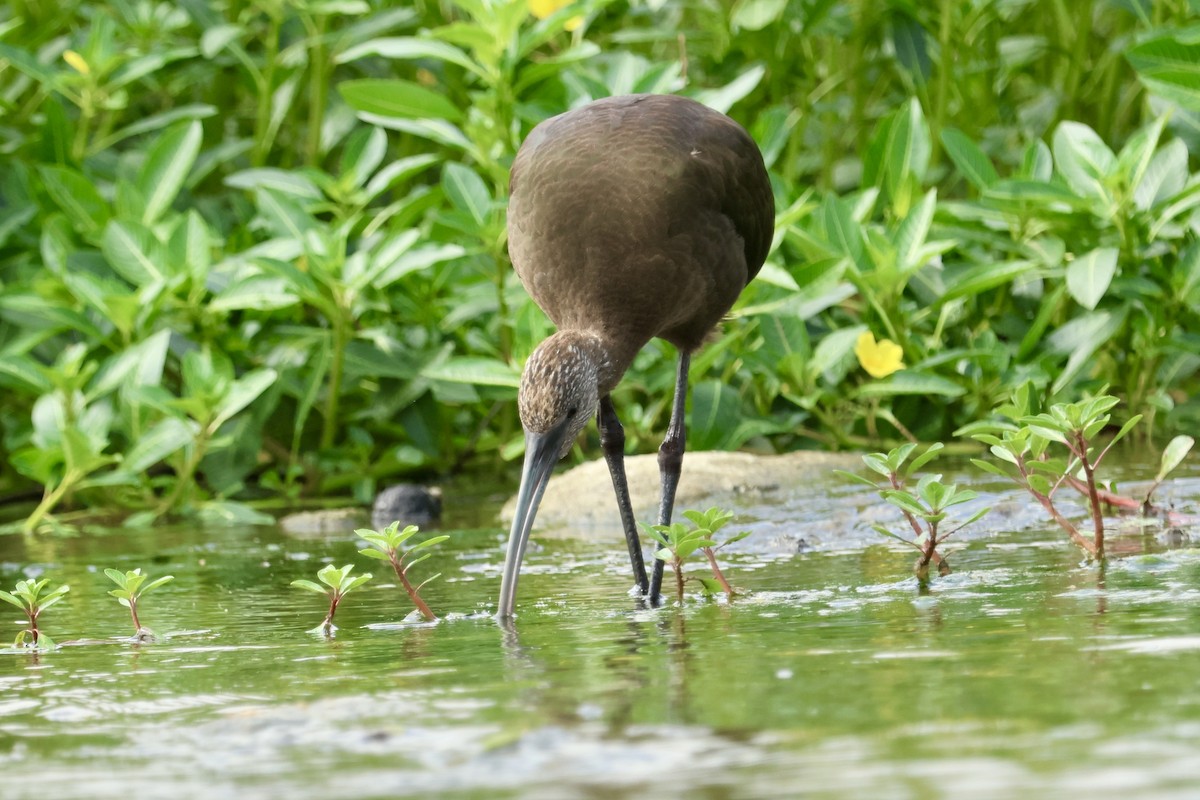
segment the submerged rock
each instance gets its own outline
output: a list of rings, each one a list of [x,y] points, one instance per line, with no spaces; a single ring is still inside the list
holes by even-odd
[[[687,452],[675,502],[676,520],[682,510],[721,506],[738,514],[729,531],[751,529],[756,535],[736,544],[736,549],[772,553],[794,553],[844,544],[846,532],[853,527],[857,504],[847,503],[845,494],[856,490],[831,473],[834,468],[855,469],[863,463],[858,455],[805,451],[781,455],[760,455],[736,452]],[[552,477],[539,507],[535,527],[542,536],[621,537],[621,524],[606,463],[601,458]],[[660,487],[657,454],[627,457],[625,461],[634,515],[639,522],[656,521]],[[500,513],[504,524],[511,523],[516,498],[510,498]]]
[[[286,533],[302,536],[352,532],[357,528],[364,527],[367,523],[367,515],[363,510],[356,508],[341,508],[298,512],[287,515],[279,520],[279,525]]]
[[[423,525],[440,520],[442,508],[441,490],[436,487],[426,487],[414,484],[401,484],[387,488],[380,492],[376,498],[372,512],[372,525],[378,530],[396,521],[403,525]]]

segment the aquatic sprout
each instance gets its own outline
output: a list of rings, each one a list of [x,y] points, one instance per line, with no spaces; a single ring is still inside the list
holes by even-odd
[[[1059,403],[1040,413],[1033,384],[1027,383],[1014,393],[1010,401],[997,409],[1001,420],[971,425],[959,431],[987,445],[996,461],[972,459],[972,463],[987,472],[1011,480],[1028,491],[1083,550],[1097,560],[1104,560],[1105,549],[1102,493],[1097,483],[1096,472],[1106,455],[1141,419],[1141,414],[1131,417],[1100,451],[1091,443],[1109,424],[1111,416],[1108,412],[1119,403],[1118,398],[1103,394],[1075,403]],[[1089,540],[1054,504],[1054,494],[1064,484],[1072,486],[1086,497],[1093,524],[1093,537]],[[1052,454],[1052,444],[1066,451],[1066,457]]]
[[[662,546],[656,553],[656,557],[666,562],[675,573],[677,598],[682,603],[684,596],[685,581],[694,579],[708,596],[722,591],[730,599],[737,593],[725,577],[716,560],[717,551],[750,535],[750,531],[743,531],[733,535],[718,544],[713,535],[733,519],[733,513],[713,507],[703,512],[691,510],[682,513],[695,527],[689,530],[684,523],[678,522],[668,525],[642,526],[647,534]],[[706,556],[714,578],[694,576],[685,577],[682,568],[684,561],[698,550]]]
[[[325,585],[324,587],[310,580],[301,579],[290,582],[292,586],[327,596],[329,600],[329,607],[326,617],[314,631],[319,631],[331,637],[336,628],[333,623],[336,611],[343,598],[353,590],[364,584],[372,578],[372,573],[367,573],[357,576],[351,576],[353,565],[345,565],[339,569],[330,564],[318,571],[317,577]]]
[[[942,484],[941,475],[931,474],[920,477],[914,492],[904,489],[884,490],[881,494],[885,500],[900,509],[910,521],[918,519],[924,523],[914,541],[898,535],[879,525],[872,525],[873,529],[880,534],[894,538],[917,549],[920,553],[914,569],[919,579],[923,581],[928,579],[929,567],[939,546],[951,535],[986,515],[991,508],[981,509],[949,531],[940,532],[939,527],[947,517],[946,508],[976,499],[977,493],[968,489],[959,490],[955,484]],[[939,573],[944,575],[950,570],[943,558],[938,565]]]
[[[942,484],[940,475],[926,475],[919,479],[914,492],[906,487],[914,473],[937,456],[944,447],[941,442],[931,444],[923,453],[908,461],[918,445],[909,442],[886,453],[870,453],[862,456],[864,462],[871,470],[886,478],[886,483],[842,470],[833,470],[836,474],[876,489],[882,498],[900,510],[913,532],[913,538],[902,537],[882,525],[871,525],[876,532],[917,549],[921,553],[913,569],[921,580],[927,580],[930,563],[936,566],[940,575],[948,574],[951,566],[936,548],[954,533],[985,515],[990,509],[983,509],[948,532],[940,532],[939,527],[946,518],[945,508],[977,498],[972,490],[958,490],[956,486]]]
[[[372,546],[359,551],[363,556],[389,562],[413,604],[427,620],[434,621],[438,618],[419,594],[420,589],[439,576],[439,572],[414,587],[407,574],[412,567],[429,557],[432,553],[426,552],[412,559],[413,554],[438,544],[448,539],[446,535],[433,536],[405,549],[404,544],[420,531],[418,526],[410,525],[401,530],[397,520],[380,531],[369,529],[358,529],[354,532]]]
[[[1142,506],[1143,514],[1149,514],[1153,506],[1151,502],[1154,493],[1169,473],[1173,471],[1183,460],[1194,445],[1195,441],[1193,437],[1185,435],[1180,435],[1173,438],[1164,449],[1161,457],[1160,468],[1152,485],[1146,494]]]
[[[15,647],[27,647],[41,649],[52,649],[57,645],[39,629],[38,622],[41,613],[61,600],[69,591],[70,587],[64,584],[50,591],[44,591],[50,579],[44,578],[38,582],[32,579],[18,581],[12,593],[0,591],[0,598],[21,609],[28,620],[28,627],[18,632],[14,642]]]
[[[141,625],[137,610],[139,598],[146,593],[174,579],[169,575],[158,578],[143,586],[148,576],[142,574],[140,568],[123,573],[115,569],[105,568],[104,574],[117,585],[118,589],[110,590],[108,594],[118,599],[121,604],[129,609],[134,629],[134,637],[143,640],[153,638],[153,633]]]

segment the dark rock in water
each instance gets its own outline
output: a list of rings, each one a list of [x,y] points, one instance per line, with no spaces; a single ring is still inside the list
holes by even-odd
[[[442,508],[441,491],[435,487],[426,487],[413,484],[400,484],[384,489],[376,498],[372,512],[372,525],[378,530],[396,521],[403,525],[423,525],[439,520]]]
[[[367,521],[365,511],[355,508],[334,509],[299,512],[287,515],[279,520],[279,525],[286,533],[297,536],[321,536],[337,533],[348,533],[365,526]]]

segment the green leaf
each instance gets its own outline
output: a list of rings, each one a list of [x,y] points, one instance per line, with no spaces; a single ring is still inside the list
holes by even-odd
[[[990,261],[955,272],[947,271],[946,290],[937,300],[938,305],[963,297],[972,297],[997,287],[1009,285],[1016,279],[1025,275],[1037,267],[1036,262],[1028,260],[1017,260],[1013,261]]]
[[[1106,292],[1116,271],[1118,252],[1116,248],[1106,247],[1092,250],[1071,262],[1066,271],[1066,281],[1069,293],[1080,305],[1092,311]]]
[[[478,357],[461,356],[450,358],[443,362],[428,365],[420,372],[426,379],[459,383],[517,388],[520,384],[520,374],[515,367],[497,359]]]
[[[276,168],[261,167],[241,170],[226,177],[224,182],[227,186],[250,191],[262,188],[269,189],[275,192],[304,200],[322,200],[322,192],[310,178],[302,174]]]
[[[13,605],[23,610],[26,610],[26,603],[9,593],[4,591],[0,591],[0,598]]]
[[[1080,122],[1065,121],[1060,123],[1053,136],[1052,147],[1056,164],[1065,181],[1079,196],[1107,203],[1111,201],[1111,194],[1105,182],[1116,166],[1116,157],[1095,131]]]
[[[884,379],[874,380],[859,387],[854,393],[860,397],[886,397],[902,395],[934,395],[952,398],[962,396],[966,391],[963,387],[952,381],[935,374],[906,369],[895,373]]]
[[[990,462],[972,458],[971,463],[981,470],[998,477],[1007,478],[1011,478],[1010,474],[1006,472],[998,466]]]
[[[190,420],[182,420],[172,416],[168,416],[156,422],[136,440],[127,452],[121,462],[121,467],[135,475],[139,475],[183,449],[194,440],[199,432],[199,426]]]
[[[218,405],[211,429],[215,431],[222,424],[250,404],[277,380],[278,375],[274,369],[266,368],[252,371],[237,379]]]
[[[707,106],[722,113],[727,113],[733,105],[747,96],[757,87],[766,71],[765,64],[755,64],[747,69],[732,81],[721,88],[702,90],[696,93],[695,99]]]
[[[456,208],[469,216],[480,229],[484,228],[490,219],[493,201],[490,192],[481,177],[472,169],[456,162],[448,162],[443,170],[442,177],[443,190]]]
[[[894,241],[896,247],[897,265],[903,273],[911,273],[925,265],[928,258],[924,256],[923,249],[933,218],[936,202],[936,189],[929,189],[916,206],[910,210],[897,231]]]
[[[871,528],[878,533],[882,535],[900,542],[906,545],[919,548],[913,541],[897,534],[878,524],[872,524]]]
[[[290,585],[320,594],[327,595],[328,591],[327,589],[310,580],[302,579],[297,580],[293,580]]]
[[[890,478],[892,471],[887,459],[884,454],[876,453],[862,455],[862,459],[867,466],[874,471],[886,477]]]
[[[140,594],[144,595],[148,592],[161,586],[173,580],[175,576],[167,575],[168,576],[163,576],[152,581],[141,589]]]
[[[1121,309],[1115,313],[1108,311],[1097,311],[1074,318],[1049,336],[1046,341],[1047,348],[1054,352],[1071,354],[1052,385],[1051,392],[1056,394],[1069,384],[1083,368],[1094,364],[1093,354],[1113,337],[1124,323],[1125,311]]]
[[[72,222],[76,229],[85,234],[94,234],[104,227],[110,216],[109,205],[100,195],[92,182],[76,171],[64,167],[50,166],[39,166],[38,171],[46,191]]]
[[[911,474],[937,456],[945,446],[940,442],[935,442],[928,447],[925,451],[911,462],[906,471],[906,474]]]
[[[991,507],[980,509],[964,522],[959,525],[958,528],[963,528],[977,521],[986,515],[991,511]]]
[[[412,82],[398,79],[362,79],[341,82],[337,87],[346,103],[357,111],[388,117],[410,118],[419,120],[434,118],[456,122],[462,119],[462,112],[444,95]]]
[[[449,539],[449,535],[439,535],[425,540],[412,546],[408,552],[413,552],[430,547],[435,546]]]
[[[1122,439],[1140,422],[1143,417],[1139,414],[1126,421],[1126,422],[1110,442],[1109,447]],[[1181,438],[1185,439],[1189,437],[1176,437],[1172,443]],[[1104,418],[1104,424],[1107,425],[1107,418]],[[1164,458],[1166,454],[1164,451]],[[1183,452],[1186,454],[1186,450]]]
[[[390,561],[390,555],[380,550],[373,547],[361,549],[357,552],[362,555],[369,558],[386,561]]]
[[[1195,111],[1200,110],[1200,43],[1191,30],[1181,31],[1168,29],[1167,33],[1148,39],[1125,51],[1125,56],[1149,90],[1188,109]]]
[[[369,56],[376,56],[390,59],[409,60],[431,58],[454,64],[474,73],[479,77],[485,79],[489,77],[483,69],[461,49],[449,43],[432,39],[412,37],[380,37],[363,42],[348,48],[335,58],[335,63],[345,63]]]
[[[780,19],[787,4],[787,0],[738,0],[734,3],[730,18],[731,24],[735,30],[743,30],[756,31],[761,30]]]
[[[339,173],[342,181],[356,188],[363,186],[385,158],[387,149],[387,134],[379,127],[361,128],[351,135],[344,148],[340,162]]]
[[[193,120],[178,125],[165,131],[150,148],[140,174],[137,185],[146,202],[141,221],[146,225],[151,225],[170,207],[183,185],[199,153],[203,135],[202,125],[199,121]]]
[[[991,161],[971,138],[955,128],[945,128],[940,137],[947,154],[953,162],[958,170],[973,186],[982,191],[990,186],[998,180],[998,175]]]
[[[1155,481],[1160,482],[1182,462],[1192,448],[1195,442],[1193,437],[1185,435],[1180,435],[1173,438],[1164,450],[1161,459],[1160,468]]]
[[[877,484],[873,481],[863,476],[859,475],[844,470],[836,469],[832,473],[845,479],[866,485],[874,489],[878,488]]]
[[[104,232],[101,248],[111,267],[127,281],[137,288],[153,284],[166,284],[168,277],[163,268],[165,260],[162,245],[152,231],[138,222],[109,220]]]
[[[1048,496],[1053,488],[1048,478],[1039,474],[1031,473],[1026,476],[1026,480],[1030,488],[1041,495]]]
[[[918,515],[925,513],[927,510],[915,497],[906,491],[898,490],[885,490],[880,494],[886,501],[905,511]]]

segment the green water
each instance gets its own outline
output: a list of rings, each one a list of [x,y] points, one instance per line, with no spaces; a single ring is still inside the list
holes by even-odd
[[[42,626],[64,646],[47,654],[0,652],[0,798],[382,798],[386,797],[539,798],[1193,798],[1200,797],[1200,550],[1163,548],[1152,535],[1132,543],[1159,552],[1114,561],[1103,578],[1051,529],[981,536],[953,556],[957,571],[923,595],[908,574],[910,554],[879,545],[840,553],[730,556],[730,576],[750,593],[729,604],[689,598],[685,608],[643,609],[625,593],[629,584],[619,542],[547,542],[527,558],[514,627],[501,627],[492,619],[504,538],[499,528],[456,533],[425,566],[444,575],[425,592],[434,609],[454,616],[436,625],[404,624],[405,597],[372,562],[356,557],[353,538],[291,539],[272,529],[173,529],[61,539],[0,538],[0,583],[9,588],[30,566],[73,586],[68,599],[46,613]],[[294,577],[311,577],[326,558],[376,569],[377,581],[346,601],[333,641],[307,633],[323,616],[321,598],[287,587]],[[144,601],[143,621],[161,636],[155,645],[132,645],[127,612],[105,593],[109,566],[177,577]]]

